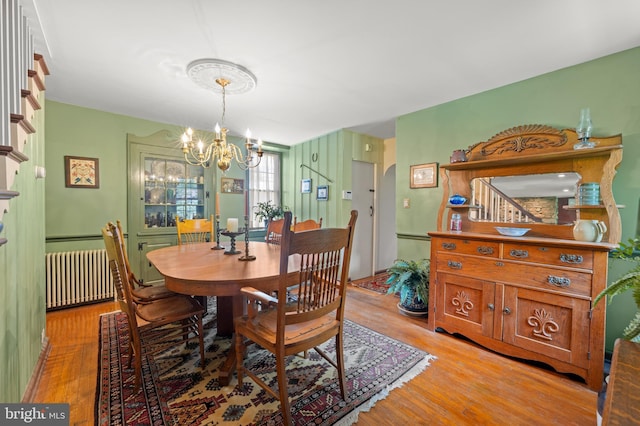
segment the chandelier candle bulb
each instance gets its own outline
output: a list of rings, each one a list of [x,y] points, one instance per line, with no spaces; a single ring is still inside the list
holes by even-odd
[[[227,221],[227,231],[230,232],[238,232],[238,219],[236,218],[228,218]]]

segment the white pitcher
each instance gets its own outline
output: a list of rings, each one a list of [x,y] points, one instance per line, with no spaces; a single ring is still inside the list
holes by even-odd
[[[573,230],[573,233],[575,240],[590,242],[600,242],[607,230],[606,224],[604,222],[596,220],[576,220]]]

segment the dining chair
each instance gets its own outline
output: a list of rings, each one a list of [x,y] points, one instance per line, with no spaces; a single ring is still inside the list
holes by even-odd
[[[318,222],[314,221],[313,219],[309,219],[301,222],[297,222],[297,217],[294,217],[293,231],[298,232],[312,229],[316,229],[321,228],[322,224],[322,218],[320,218]]]
[[[203,369],[205,364],[202,317],[204,310],[200,303],[193,297],[177,294],[171,297],[155,300],[144,304],[135,302],[127,282],[127,272],[121,244],[122,239],[117,226],[110,222],[102,231],[111,271],[121,311],[126,314],[129,333],[129,367],[134,364],[135,378],[134,386],[136,390],[140,387],[142,378],[141,368],[143,352],[152,355],[177,346],[190,340],[198,340],[200,352],[201,365]]]
[[[178,241],[178,245],[189,244],[194,243],[209,242],[213,240],[215,235],[214,226],[214,220],[213,215],[208,219],[182,219],[178,216],[176,216],[176,221]]]
[[[242,388],[244,375],[251,378],[268,393],[279,400],[285,424],[292,424],[287,384],[285,357],[301,353],[313,348],[338,371],[341,396],[346,402],[347,396],[343,350],[343,331],[345,302],[354,231],[358,211],[352,210],[347,228],[325,228],[296,233],[291,230],[291,212],[285,213],[281,244],[279,281],[277,298],[250,287],[240,289],[248,301],[247,314],[234,318],[238,384]],[[274,390],[255,372],[243,366],[246,347],[253,342],[275,355],[278,391]],[[317,346],[331,338],[335,338],[336,360]],[[292,303],[287,300],[287,289],[292,282],[298,282],[297,296]],[[300,267],[294,278],[288,274],[290,260]]]
[[[265,238],[266,242],[272,244],[280,244],[281,237],[284,224],[284,219],[280,219],[274,220],[273,219],[268,221],[267,231]]]
[[[167,289],[164,285],[151,285],[145,284],[136,277],[130,265],[120,219],[116,223],[119,233],[122,238],[119,240],[124,259],[124,265],[126,269],[126,280],[131,289],[132,297],[136,303],[146,303],[155,300],[174,296],[177,294]]]

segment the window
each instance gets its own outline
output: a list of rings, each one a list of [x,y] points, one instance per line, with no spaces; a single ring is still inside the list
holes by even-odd
[[[259,202],[265,202],[271,200],[274,205],[281,206],[281,178],[280,154],[276,153],[264,152],[261,162],[257,167],[248,170],[248,186],[250,211],[250,228],[260,228],[264,227],[264,222],[260,222],[255,216],[255,210],[252,208]]]

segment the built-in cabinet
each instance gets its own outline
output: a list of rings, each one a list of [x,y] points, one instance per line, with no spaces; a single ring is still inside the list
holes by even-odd
[[[129,158],[128,201],[127,234],[128,253],[133,270],[145,283],[151,284],[162,282],[163,277],[146,259],[146,252],[164,247],[177,244],[176,218],[208,218],[214,210],[212,193],[215,186],[215,175],[210,168],[190,165],[186,163],[180,150],[176,148],[170,132],[162,131],[143,137],[127,135]]]
[[[621,137],[599,139],[596,148],[573,150],[577,140],[574,132],[533,125],[510,129],[466,150],[466,160],[441,166],[441,175],[445,191],[439,214],[438,232],[431,232],[431,259],[429,328],[463,335],[488,348],[507,355],[545,363],[560,372],[574,374],[584,379],[590,389],[599,390],[603,381],[605,302],[593,307],[593,300],[607,285],[608,252],[617,246],[620,235],[619,215],[611,191],[611,184],[622,155]],[[490,183],[494,177],[550,175],[576,173],[580,182],[598,182],[602,192],[600,204],[581,207],[579,202],[568,203],[547,195],[541,198],[540,205],[554,204],[558,207],[545,208],[553,213],[555,223],[540,218],[523,207],[531,204],[530,198],[508,196],[498,189],[499,193],[509,199],[513,213],[502,216],[499,222],[473,212],[489,208],[475,192],[472,183],[479,178]],[[575,220],[585,219],[602,221],[608,229],[601,242],[577,241],[573,238],[573,224],[556,220],[560,209],[577,211]],[[530,229],[524,236],[516,237],[499,235],[496,226]],[[454,214],[460,215],[462,231],[448,231],[448,224]],[[461,205],[451,205],[448,198],[455,193],[463,195],[468,201]],[[515,219],[505,223],[505,217]]]

